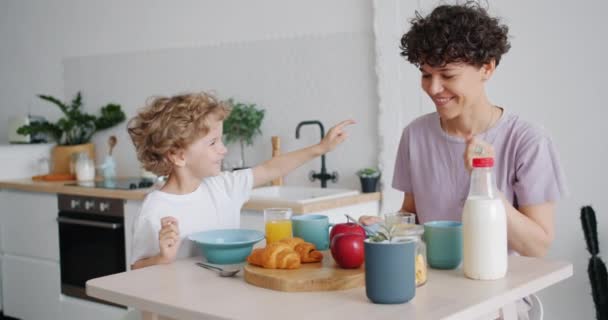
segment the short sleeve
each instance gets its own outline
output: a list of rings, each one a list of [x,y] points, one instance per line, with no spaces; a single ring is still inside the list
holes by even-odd
[[[396,189],[402,191],[406,193],[412,193],[411,171],[410,173],[411,163],[409,150],[410,148],[410,133],[409,127],[406,127],[403,132],[398,149],[395,164],[392,187]]]
[[[253,185],[253,176],[252,169],[247,169],[243,170],[238,170],[231,172],[226,172],[221,175],[221,183],[224,185],[225,191],[232,203],[236,204],[239,208],[243,204],[249,199]]]
[[[133,234],[131,256],[129,260],[131,265],[135,263],[136,261],[153,256],[159,253],[160,249],[158,241],[158,232],[160,229],[160,222],[158,222],[156,226],[150,219],[143,218],[140,212],[140,216],[136,221]]]
[[[549,137],[539,131],[531,138],[523,144],[521,149],[517,154],[515,172],[515,182],[513,186],[513,190],[516,197],[518,206],[535,205],[549,202],[556,201],[567,194],[566,186],[562,169],[559,163],[558,155],[554,145]]]

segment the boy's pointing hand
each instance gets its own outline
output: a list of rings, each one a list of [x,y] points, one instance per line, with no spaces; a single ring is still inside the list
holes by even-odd
[[[346,120],[339,123],[330,129],[327,134],[320,143],[323,148],[323,153],[331,151],[338,145],[344,141],[348,137],[348,133],[344,130],[347,125],[355,124],[355,120]]]

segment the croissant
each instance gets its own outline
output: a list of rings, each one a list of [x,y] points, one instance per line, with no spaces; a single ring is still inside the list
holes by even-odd
[[[297,237],[291,238],[286,238],[279,241],[279,242],[287,244],[299,254],[302,263],[312,263],[319,262],[323,259],[323,255],[320,251],[316,250],[316,248],[314,244],[305,241],[301,238]]]
[[[302,263],[313,263],[322,261],[323,257],[323,253],[317,250],[314,244],[306,242],[295,245],[295,250],[299,255]]]
[[[293,237],[291,238],[285,238],[280,240],[279,242],[284,243],[288,245],[293,249],[295,249],[296,245],[306,242],[301,238],[297,237]]]
[[[299,254],[294,251],[289,245],[278,242],[270,244],[263,248],[254,249],[251,255],[247,257],[247,260],[250,264],[270,269],[295,269],[299,268],[301,263]]]

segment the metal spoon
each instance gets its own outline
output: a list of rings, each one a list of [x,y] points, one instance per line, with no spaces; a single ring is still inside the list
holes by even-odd
[[[231,277],[237,274],[240,270],[240,268],[239,268],[232,270],[228,270],[212,265],[200,262],[196,262],[196,265],[210,270],[219,271],[219,275],[222,277]]]

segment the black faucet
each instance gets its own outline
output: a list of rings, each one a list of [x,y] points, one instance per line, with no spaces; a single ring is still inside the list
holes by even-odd
[[[332,174],[327,173],[325,161],[325,156],[324,153],[321,157],[321,170],[318,174],[314,170],[309,173],[309,177],[310,181],[321,180],[321,188],[327,188],[327,180],[331,180],[335,183],[338,179],[338,174],[335,170]],[[296,128],[296,132],[295,136],[298,140],[300,136],[299,132],[301,127],[307,125],[317,125],[320,127],[321,135],[321,140],[324,138],[325,134],[324,126],[320,121],[316,120],[312,120],[308,121],[303,121],[298,124]]]

